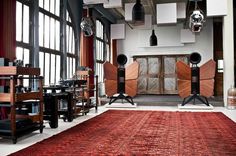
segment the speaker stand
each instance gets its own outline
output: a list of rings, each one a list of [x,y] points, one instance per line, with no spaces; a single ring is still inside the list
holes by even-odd
[[[199,94],[194,94],[188,97],[189,98],[184,98],[183,103],[182,101],[182,106],[183,106],[193,100],[194,100],[193,103],[195,106],[195,99],[197,99],[201,102],[207,105],[208,106],[210,106],[208,101],[206,97],[198,95]]]
[[[123,100],[126,100],[127,102],[132,104],[133,106],[134,104],[132,97],[127,95],[128,94],[120,93],[118,95],[116,94],[111,97],[110,98],[109,105],[110,105],[116,101],[116,100],[121,99],[122,101],[123,104]]]

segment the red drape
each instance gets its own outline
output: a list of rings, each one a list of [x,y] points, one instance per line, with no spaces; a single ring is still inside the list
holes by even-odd
[[[0,0],[0,57],[2,57],[10,59],[12,61],[13,61],[16,55],[15,53],[16,45],[16,0]],[[4,119],[7,118],[7,113],[5,108],[1,108],[0,111],[0,119]],[[4,85],[4,82],[2,81],[1,80],[0,85]]]
[[[1,0],[0,3],[0,57],[2,57],[10,59],[11,61],[14,60],[15,56],[16,42],[16,0]]]

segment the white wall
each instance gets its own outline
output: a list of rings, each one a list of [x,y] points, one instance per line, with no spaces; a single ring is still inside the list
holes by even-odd
[[[126,38],[123,40],[117,40],[118,54],[122,53],[126,55],[129,59],[129,63],[133,61],[132,56],[137,55],[154,55],[177,54],[189,54],[193,52],[198,52],[202,55],[202,59],[201,64],[206,62],[208,60],[213,58],[213,20],[208,18],[202,31],[198,34],[196,34],[196,43],[180,44],[180,32],[183,27],[183,24],[179,24],[174,26],[162,26],[154,27],[159,43],[159,47],[151,47],[148,45],[149,41],[149,38],[151,34],[151,30],[144,30],[132,29],[126,25]]]

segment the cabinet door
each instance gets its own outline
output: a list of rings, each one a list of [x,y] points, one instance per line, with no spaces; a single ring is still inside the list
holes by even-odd
[[[181,55],[161,56],[155,55],[157,56],[140,56],[134,59],[139,63],[139,67],[138,88],[138,94],[178,94],[177,86],[176,67],[176,62],[178,61],[182,61],[186,63],[188,63],[188,61],[187,56]]]
[[[138,85],[138,94],[146,94],[147,88],[147,58],[143,57],[145,58],[137,58],[136,60],[139,64],[139,70]]]
[[[176,57],[174,56],[164,56],[163,59],[163,64],[164,62],[163,69],[164,69],[163,74],[163,93],[166,94],[175,94],[179,93],[177,91],[176,74]]]
[[[160,94],[161,92],[160,78],[161,74],[161,59],[158,57],[149,57],[148,60],[148,69],[147,67],[148,72],[147,87],[147,93],[150,94]]]

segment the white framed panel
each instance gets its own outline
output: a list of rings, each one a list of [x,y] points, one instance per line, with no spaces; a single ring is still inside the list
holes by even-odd
[[[111,24],[111,30],[110,28],[111,34],[111,39],[125,39],[125,24]]]
[[[95,4],[104,3],[108,3],[110,1],[108,0],[83,0],[84,4]]]
[[[165,3],[163,4],[158,4],[156,5],[157,15],[157,24],[166,24],[177,23],[177,4],[175,3]]]
[[[103,6],[105,8],[118,8],[122,7],[122,0],[109,0],[109,2],[108,3],[104,3]]]
[[[136,4],[134,3],[126,3],[125,6],[125,21],[132,21],[132,12],[133,6]]]
[[[183,3],[177,3],[177,18],[180,19],[185,19],[186,17],[186,3],[182,2]]]
[[[195,33],[192,32],[188,29],[181,29],[181,30],[180,34],[181,33],[180,37],[181,35],[181,43],[193,43],[197,40],[195,38]]]
[[[227,15],[227,0],[209,0],[205,1],[207,2],[207,16],[223,16]]]

